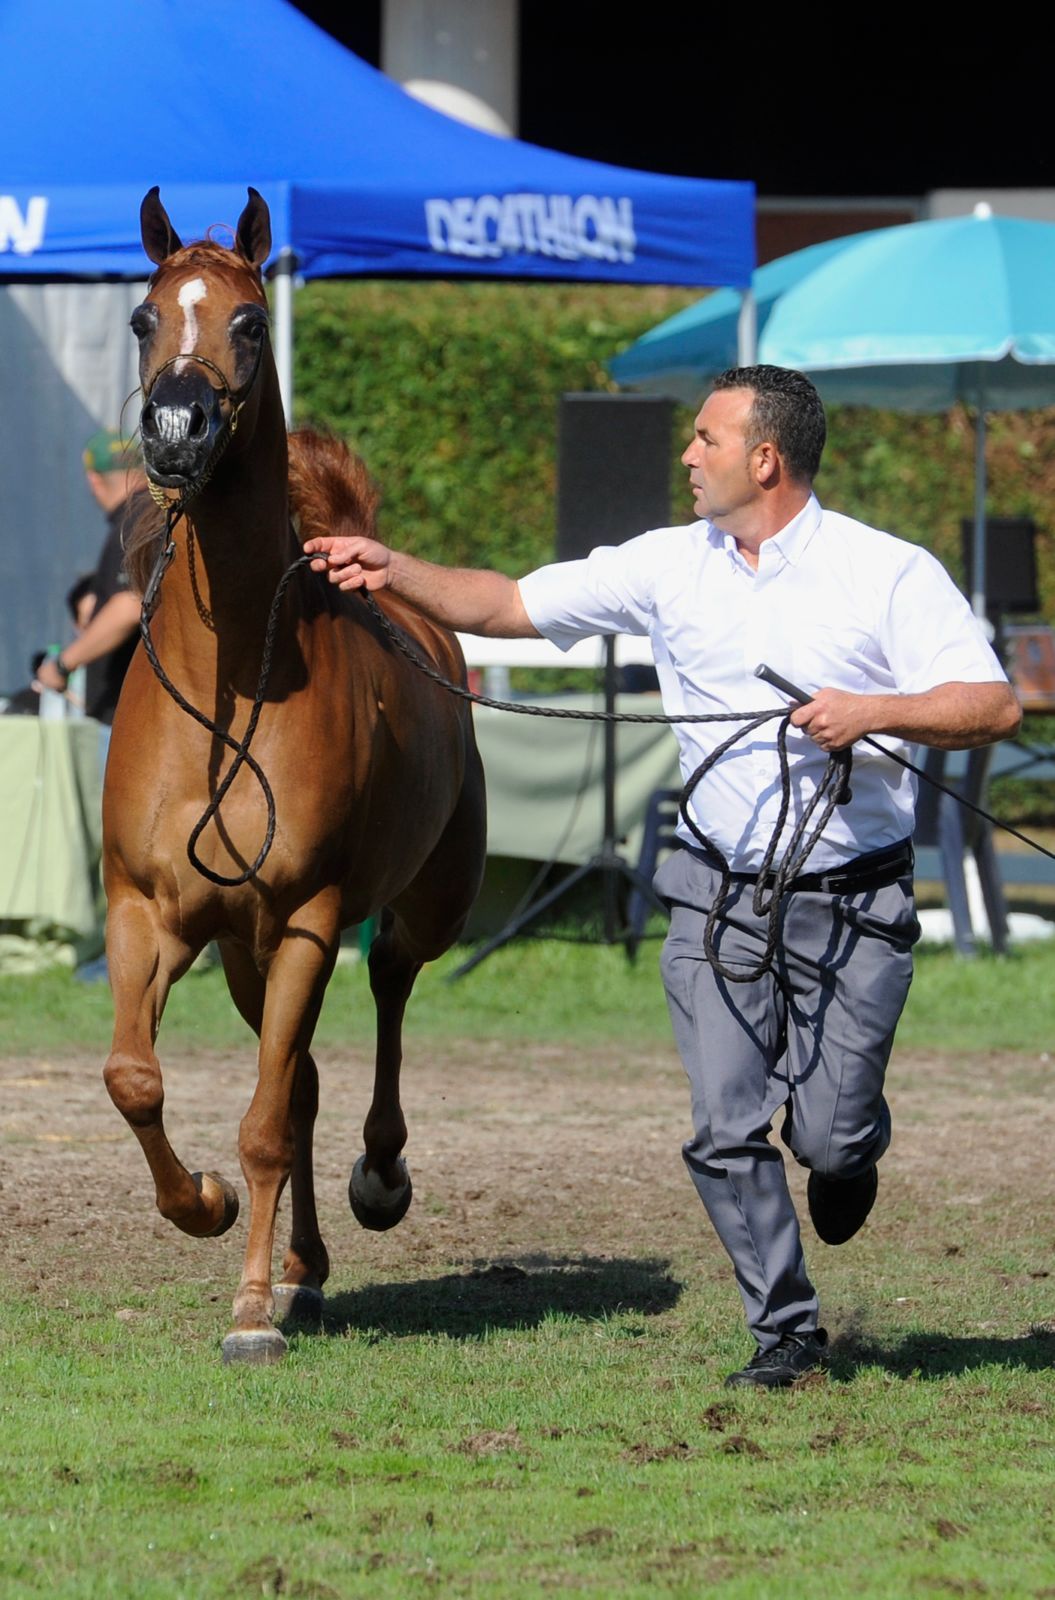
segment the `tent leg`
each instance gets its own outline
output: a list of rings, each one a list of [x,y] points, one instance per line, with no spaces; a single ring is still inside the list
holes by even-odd
[[[293,428],[293,280],[295,261],[294,252],[287,248],[280,252],[273,271],[274,327],[274,350],[287,428]]]

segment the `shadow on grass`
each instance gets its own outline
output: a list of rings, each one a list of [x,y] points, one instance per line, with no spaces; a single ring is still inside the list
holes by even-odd
[[[831,1372],[836,1381],[850,1381],[864,1368],[879,1367],[901,1378],[927,1381],[960,1375],[982,1368],[996,1366],[1027,1371],[1046,1371],[1055,1367],[1055,1332],[1044,1328],[1035,1328],[1020,1338],[959,1338],[937,1333],[914,1333],[889,1346],[874,1342],[857,1333],[848,1333],[833,1342]]]
[[[608,1259],[531,1256],[478,1265],[467,1271],[438,1278],[370,1285],[326,1299],[321,1319],[315,1326],[301,1325],[303,1334],[341,1335],[352,1331],[377,1338],[406,1335],[442,1334],[452,1338],[476,1339],[493,1330],[532,1327],[553,1315],[591,1320],[628,1312],[654,1316],[676,1305],[683,1288],[669,1273],[669,1261],[657,1259]]]

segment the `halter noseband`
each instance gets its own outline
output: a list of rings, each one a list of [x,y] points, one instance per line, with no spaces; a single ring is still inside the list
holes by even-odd
[[[229,403],[230,407],[213,447],[200,475],[180,493],[175,503],[180,510],[207,484],[231,438],[237,430],[238,420],[259,374],[265,341],[262,337],[258,345],[252,369],[244,384],[237,390],[232,389],[223,371],[213,362],[197,352],[179,353],[163,362],[154,373],[144,394],[144,407],[148,402],[161,375],[178,362],[195,361],[219,378],[219,388],[214,390],[223,402]],[[174,504],[169,498],[165,488],[154,483],[148,474],[147,485],[150,495],[160,509],[167,510]]]

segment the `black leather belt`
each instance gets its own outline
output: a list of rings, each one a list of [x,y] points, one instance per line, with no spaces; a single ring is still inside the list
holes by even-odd
[[[816,892],[835,895],[858,893],[889,886],[913,871],[914,855],[911,839],[906,839],[897,843],[863,855],[838,868],[826,872],[801,875],[790,881],[785,892]],[[753,885],[758,882],[758,874],[734,872],[730,875],[733,882]]]

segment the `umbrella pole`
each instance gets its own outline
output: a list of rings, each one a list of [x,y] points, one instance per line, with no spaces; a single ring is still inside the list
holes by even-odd
[[[753,366],[757,359],[757,302],[752,288],[748,287],[742,291],[737,327],[737,365],[742,366]]]
[[[972,573],[973,577],[971,603],[974,614],[983,621],[986,617],[986,417],[983,395],[980,391],[975,418],[975,503],[972,556]]]

